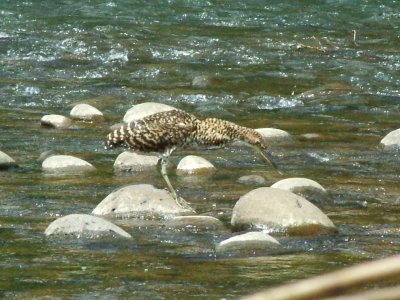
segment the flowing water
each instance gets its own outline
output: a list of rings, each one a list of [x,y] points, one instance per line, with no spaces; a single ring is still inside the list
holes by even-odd
[[[231,299],[268,287],[325,272],[369,259],[393,255],[400,250],[399,216],[400,212],[399,153],[382,151],[378,143],[389,132],[399,127],[400,79],[400,2],[387,0],[263,1],[209,1],[187,0],[155,1],[77,1],[1,0],[0,8],[0,149],[18,161],[19,167],[0,171],[0,297],[10,299]],[[111,168],[118,151],[103,151],[103,141],[111,124],[118,122],[132,105],[148,101],[161,102],[192,112],[201,117],[216,116],[250,127],[276,127],[287,131],[297,138],[292,145],[272,145],[272,153],[287,175],[281,177],[247,148],[193,152],[177,152],[172,159],[176,163],[188,153],[202,155],[217,166],[218,172],[210,178],[182,178],[171,176],[172,182],[199,213],[219,218],[227,227],[226,232],[188,231],[175,232],[153,224],[137,227],[120,224],[133,236],[133,240],[103,240],[49,239],[44,236],[46,226],[59,216],[75,213],[88,213],[113,190],[127,184],[150,183],[162,188],[162,179],[157,173],[115,174]],[[314,238],[278,237],[285,249],[282,253],[249,257],[217,257],[214,250],[215,244],[230,235],[229,225],[232,208],[239,197],[253,188],[236,182],[239,176],[259,174],[270,184],[286,177],[305,177],[316,180],[329,191],[328,199],[317,204],[339,228],[337,235]],[[43,173],[37,157],[47,149],[60,154],[75,155],[94,164],[98,171],[86,176],[50,176]],[[41,129],[39,119],[47,113],[68,115],[74,103],[90,103],[107,114],[107,121],[100,123],[77,122],[68,130]],[[190,83],[197,75],[207,78],[206,86],[194,86]],[[316,134],[312,139],[303,136],[310,133]]]

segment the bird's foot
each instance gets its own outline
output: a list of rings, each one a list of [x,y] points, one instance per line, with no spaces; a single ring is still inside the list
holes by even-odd
[[[181,197],[177,196],[175,199],[177,204],[182,208],[187,210],[191,210],[190,211],[195,213],[195,211],[190,205],[190,204]]]

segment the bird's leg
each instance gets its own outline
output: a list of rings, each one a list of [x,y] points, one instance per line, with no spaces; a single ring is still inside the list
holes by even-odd
[[[171,154],[175,148],[172,148],[163,153],[161,160],[161,174],[167,184],[167,186],[170,192],[178,205],[183,208],[193,210],[187,202],[177,194],[170,181],[167,174],[167,166],[169,158]]]

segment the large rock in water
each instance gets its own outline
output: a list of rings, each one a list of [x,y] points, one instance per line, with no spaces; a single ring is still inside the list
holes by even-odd
[[[336,227],[326,215],[317,207],[307,200],[288,191],[273,188],[263,187],[251,191],[240,198],[233,209],[231,223],[235,230],[245,230],[255,228],[267,229],[271,232],[286,232],[290,235],[319,235],[332,233],[337,231]]]
[[[328,193],[327,192],[320,184],[313,180],[306,178],[299,178],[293,177],[295,178],[287,178],[279,181],[270,186],[272,187],[270,188],[277,188],[290,191],[294,193],[301,192],[308,190],[313,191],[324,194]]]
[[[111,214],[126,217],[166,217],[176,215],[181,215],[193,213],[193,210],[183,208],[178,205],[175,200],[166,190],[158,189],[151,185],[147,184],[139,184],[126,186],[115,191],[110,194],[102,201],[98,205],[91,213],[95,215],[109,215]]]
[[[280,247],[280,243],[274,238],[268,234],[264,232],[248,232],[248,233],[237,235],[222,241],[216,245],[216,253],[231,252],[246,252],[250,251],[253,252],[257,250],[275,249]]]
[[[71,110],[70,114],[71,118],[80,120],[98,122],[104,120],[104,116],[103,113],[96,108],[90,105],[86,104],[79,104],[75,106]]]
[[[287,132],[283,130],[274,128],[259,128],[255,130],[260,133],[267,143],[273,142],[276,143],[291,143],[294,141],[294,137]]]
[[[108,221],[98,217],[90,215],[84,214],[72,214],[59,218],[54,221],[46,228],[45,233],[46,236],[60,235],[62,236],[69,235],[79,237],[90,238],[94,238],[114,236],[120,236],[128,238],[131,238],[131,235],[116,225]]]
[[[209,175],[215,172],[217,170],[216,169],[212,163],[201,157],[193,155],[189,155],[189,156],[184,157],[179,163],[176,171],[177,175]]]
[[[143,103],[135,105],[131,108],[128,110],[124,116],[123,120],[125,123],[129,123],[134,120],[141,119],[149,115],[151,115],[160,112],[172,110],[176,110],[177,109],[173,107],[165,104],[159,103],[149,102],[145,102],[147,103]]]
[[[152,155],[141,155],[133,152],[125,151],[118,156],[115,161],[113,166],[115,171],[140,171],[156,169],[157,164],[159,160],[159,157]]]
[[[385,136],[380,142],[381,146],[382,144],[384,148],[386,150],[399,150],[400,148],[400,129],[398,129],[393,131],[392,131]]]
[[[68,118],[64,116],[55,114],[50,114],[52,115],[46,115],[41,118],[41,126],[46,127],[50,127],[63,129],[64,128],[68,128],[72,123],[71,119]]]
[[[16,167],[17,165],[16,161],[4,152],[0,151],[0,169],[3,169],[11,167]]]
[[[51,173],[68,173],[72,174],[77,173],[87,172],[97,170],[94,166],[87,162],[81,159],[72,156],[66,155],[55,155],[47,158],[43,161],[42,166],[43,171]]]

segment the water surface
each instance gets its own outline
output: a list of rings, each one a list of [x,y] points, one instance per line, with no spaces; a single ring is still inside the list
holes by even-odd
[[[2,0],[0,6],[0,148],[18,161],[20,167],[0,171],[0,232],[1,256],[0,295],[8,299],[198,299],[231,299],[267,287],[325,272],[369,259],[397,254],[400,246],[399,217],[399,154],[382,151],[378,143],[387,133],[399,127],[400,78],[399,29],[400,5],[398,1],[246,1],[235,3],[219,1],[12,1]],[[229,222],[233,206],[239,197],[253,188],[236,183],[239,176],[255,174],[265,177],[269,185],[283,178],[263,163],[251,149],[243,148],[195,152],[177,152],[173,159],[176,164],[186,154],[199,154],[217,166],[218,172],[211,178],[188,180],[172,175],[172,182],[199,213],[217,217],[227,225],[227,232],[173,232],[154,225],[136,227],[122,226],[135,237],[132,241],[120,240],[91,241],[46,239],[43,233],[48,224],[58,217],[73,213],[88,213],[113,190],[127,184],[150,183],[163,187],[159,174],[113,174],[112,165],[118,151],[103,151],[103,140],[111,124],[118,122],[132,105],[148,101],[161,102],[192,112],[201,117],[216,116],[250,127],[273,127],[286,130],[297,138],[292,145],[272,145],[271,149],[278,163],[289,177],[306,177],[317,181],[329,191],[329,200],[318,205],[338,227],[339,235],[318,238],[279,238],[285,249],[283,253],[240,258],[216,257],[214,245],[229,236]],[[88,176],[49,176],[43,173],[37,157],[48,149],[56,153],[75,155],[94,164],[98,171]],[[105,122],[96,124],[77,122],[69,130],[52,130],[41,128],[38,122],[43,115],[52,113],[68,115],[73,105],[80,102],[92,104],[108,116]],[[204,88],[190,85],[195,76],[205,76],[209,82]],[[305,139],[302,134],[317,133],[317,138]],[[329,84],[325,89],[307,92]]]

